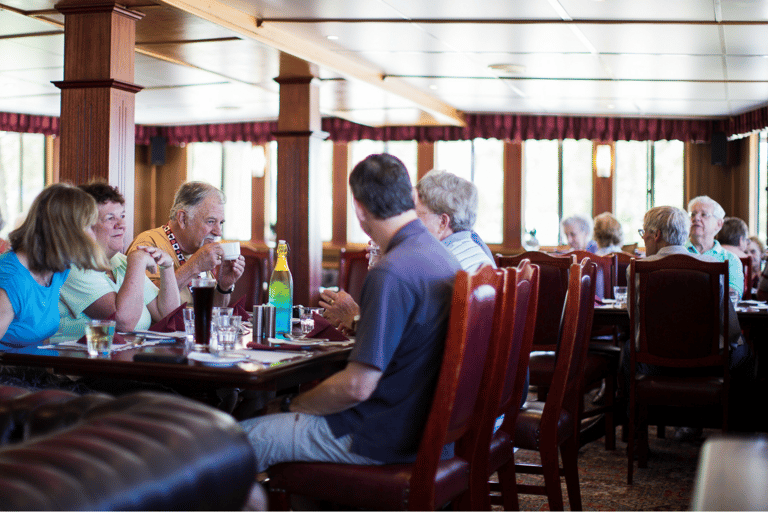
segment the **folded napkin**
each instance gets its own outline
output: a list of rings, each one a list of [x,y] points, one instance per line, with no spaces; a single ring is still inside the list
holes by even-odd
[[[348,341],[349,339],[337,329],[330,324],[324,317],[316,313],[313,314],[315,324],[314,329],[305,336],[308,338],[318,338],[327,339],[330,341]]]
[[[250,317],[249,316],[249,311],[246,310],[245,305],[246,297],[245,295],[242,297],[231,306],[233,309],[233,315],[237,315],[241,317],[243,321],[248,321]]]
[[[158,332],[176,332],[185,330],[183,314],[183,311],[187,304],[185,301],[177,308],[165,317],[154,324],[150,326],[148,330]]]

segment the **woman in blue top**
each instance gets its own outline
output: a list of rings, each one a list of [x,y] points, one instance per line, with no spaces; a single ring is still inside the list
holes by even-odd
[[[11,250],[0,257],[0,351],[13,352],[36,344],[56,333],[59,323],[58,299],[61,287],[67,276],[71,265],[81,268],[104,270],[108,269],[108,262],[104,252],[94,239],[92,227],[98,219],[98,211],[94,199],[87,193],[71,185],[58,183],[46,187],[33,202],[23,224],[9,234]]]

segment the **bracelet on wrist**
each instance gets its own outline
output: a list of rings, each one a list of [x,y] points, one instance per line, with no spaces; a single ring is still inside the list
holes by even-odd
[[[217,282],[216,286],[216,290],[221,294],[225,295],[230,294],[234,291],[235,286],[233,285],[227,290],[222,289],[219,283]]]

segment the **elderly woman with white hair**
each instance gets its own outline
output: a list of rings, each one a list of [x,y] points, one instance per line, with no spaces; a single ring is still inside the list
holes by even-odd
[[[431,233],[439,240],[443,242],[459,261],[463,270],[471,272],[484,264],[495,266],[491,251],[476,232],[471,231],[476,221],[478,204],[478,192],[474,184],[452,173],[442,170],[431,170],[416,184],[416,213]]]
[[[565,219],[561,222],[561,226],[568,243],[569,250],[587,251],[592,253],[596,253],[598,249],[597,243],[591,239],[593,224],[591,218],[582,215],[576,214]]]
[[[710,256],[719,261],[727,261],[729,265],[729,281],[730,289],[736,291],[739,297],[743,296],[744,282],[744,276],[742,266],[738,256],[731,252],[725,250],[715,238],[723,225],[725,214],[724,209],[715,201],[707,196],[699,196],[692,199],[688,204],[688,212],[691,218],[690,237],[686,247],[690,253]]]

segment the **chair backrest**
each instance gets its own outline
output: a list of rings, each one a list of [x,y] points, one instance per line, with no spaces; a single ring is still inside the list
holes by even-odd
[[[349,251],[344,248],[340,248],[338,282],[339,288],[350,294],[357,304],[359,303],[364,282],[368,272],[368,261],[365,250],[357,251]]]
[[[582,384],[594,310],[594,293],[596,265],[587,259],[583,259],[581,263],[571,265],[567,298],[562,313],[561,335],[557,350],[555,366],[552,381],[542,415],[541,432],[542,438],[556,435],[562,409],[568,412],[573,421],[573,435],[579,435],[579,405],[583,397],[583,388]]]
[[[750,256],[745,257],[741,257],[739,258],[742,264],[743,271],[744,277],[744,285],[743,300],[752,300],[752,260]]]
[[[513,433],[526,377],[536,318],[538,299],[538,267],[525,260],[519,266],[495,270],[503,275],[502,299],[497,306],[497,313],[494,319],[493,336],[498,340],[493,344],[494,352],[488,354],[479,395],[485,398],[478,405],[478,412],[474,415],[472,431],[467,437],[471,439],[467,446],[457,446],[457,453],[469,460],[474,472],[476,466],[482,472],[487,472],[490,443],[494,432],[495,419],[505,413],[504,426],[510,426]],[[487,473],[482,476],[487,480]]]
[[[576,261],[576,255],[553,255],[538,251],[529,251],[516,256],[508,256],[496,255],[498,268],[518,265],[522,260],[526,259],[539,267],[538,307],[532,350],[537,351],[551,351],[556,349],[560,333],[560,325],[563,307],[568,287],[568,274],[570,266]]]
[[[493,343],[499,340],[491,336],[498,299],[501,295],[503,274],[496,271],[487,264],[474,273],[459,271],[456,278],[443,358],[434,396],[414,467],[410,488],[419,489],[419,493],[412,493],[408,507],[412,509],[435,509],[435,477],[443,446],[460,439],[469,429],[471,420],[475,410],[487,355],[494,352]]]
[[[614,254],[603,256],[598,256],[587,251],[571,251],[567,254],[572,254],[576,255],[578,261],[588,258],[597,265],[597,271],[595,285],[596,295],[601,298],[606,298],[610,299],[614,298],[613,293],[613,287],[617,285],[618,259]]]
[[[613,254],[617,257],[617,262],[616,269],[617,267],[616,278],[616,286],[628,286],[627,275],[628,270],[630,263],[635,257],[635,255],[624,252],[618,252]]]
[[[634,260],[630,267],[630,283],[628,302],[630,318],[631,348],[630,352],[635,361],[669,367],[692,367],[724,365],[727,371],[727,350],[721,350],[721,340],[728,340],[728,295],[722,291],[728,282],[728,262],[706,262],[687,255],[671,255],[650,261]]]
[[[268,302],[268,290],[267,288],[270,277],[270,273],[273,266],[273,249],[255,250],[241,245],[241,254],[245,260],[245,268],[243,274],[235,284],[235,289],[231,295],[230,304],[235,304],[241,297],[246,296],[245,308],[249,311],[254,304],[262,304]]]

